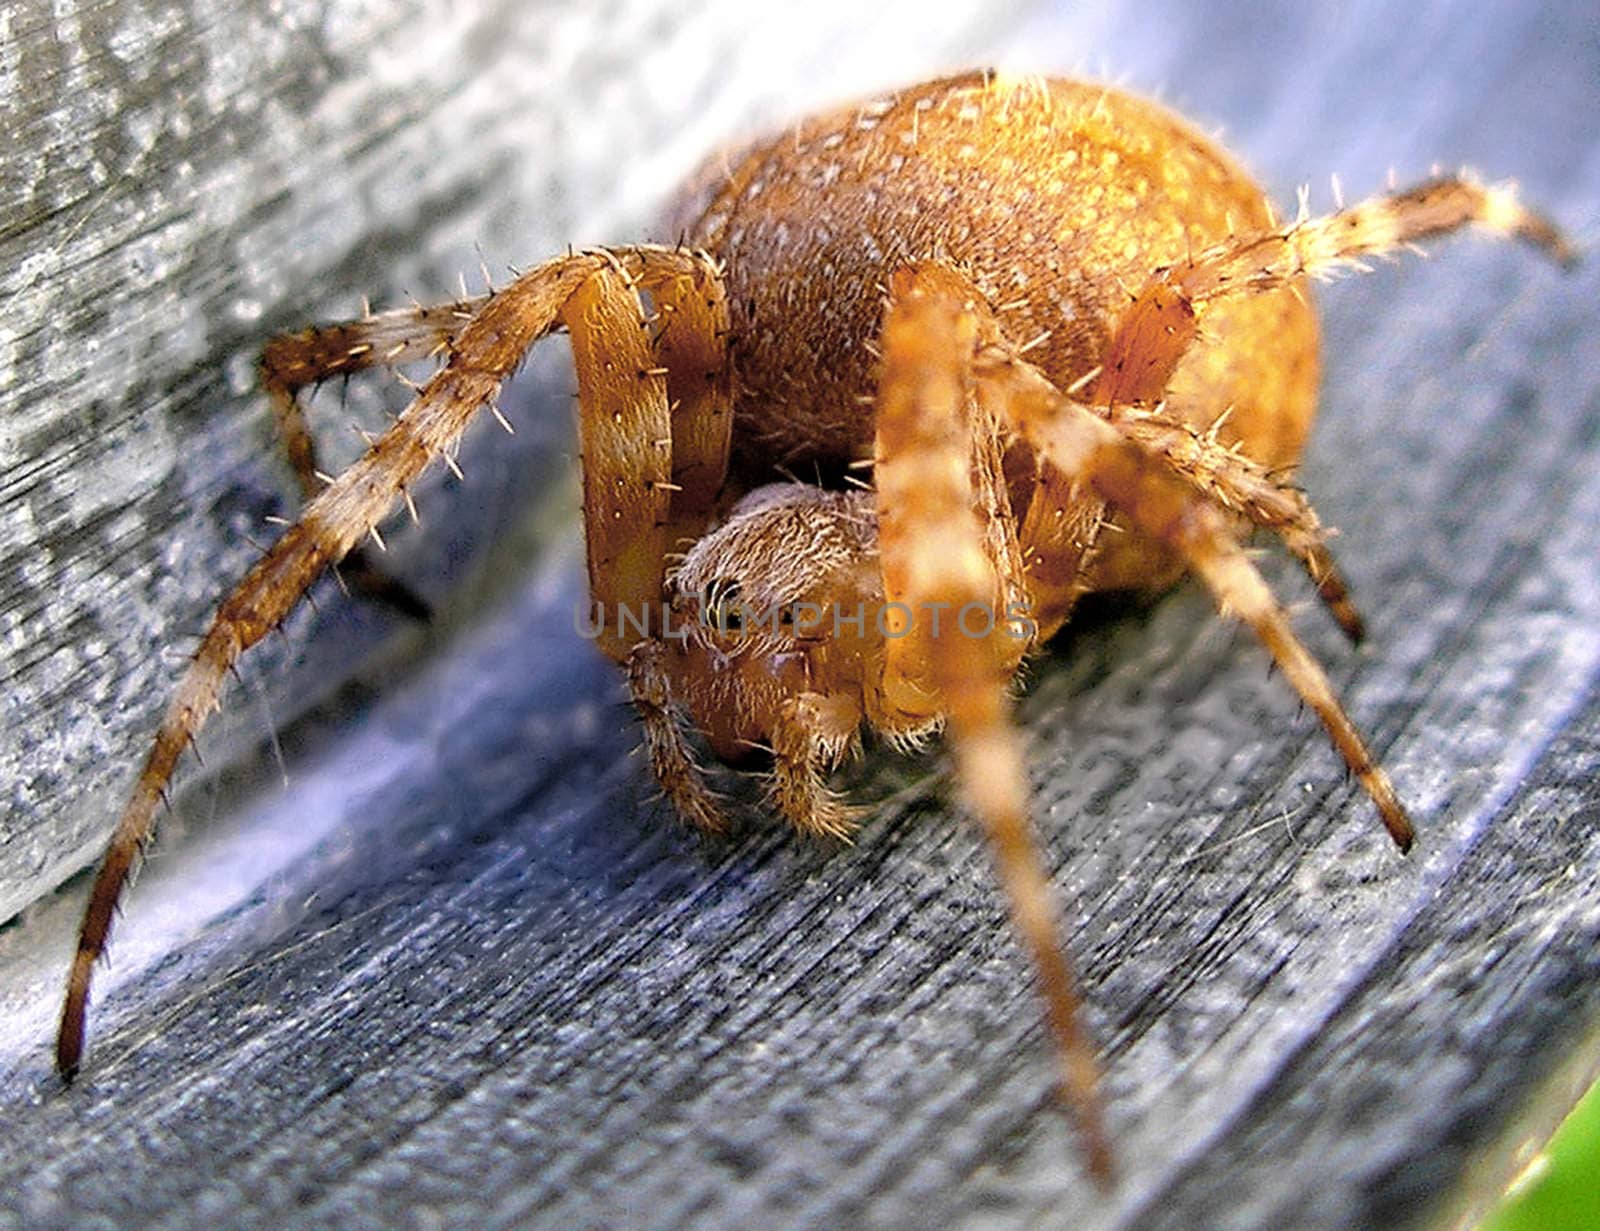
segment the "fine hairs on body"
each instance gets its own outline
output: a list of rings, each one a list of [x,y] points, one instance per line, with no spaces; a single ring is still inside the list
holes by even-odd
[[[153,832],[158,802],[242,652],[278,626],[324,569],[336,564],[401,608],[417,605],[362,549],[432,461],[449,459],[459,437],[542,336],[565,329],[577,374],[591,636],[624,671],[656,779],[687,824],[719,832],[725,814],[688,737],[692,729],[720,760],[760,764],[772,809],[803,833],[845,838],[860,818],[826,783],[866,726],[905,747],[945,731],[966,805],[989,839],[1015,926],[1036,968],[1089,1172],[1109,1183],[1114,1162],[1096,1091],[1098,1070],[1029,825],[1022,745],[1008,718],[1008,691],[1024,661],[1064,625],[1087,592],[1160,589],[1189,572],[1254,631],[1370,798],[1398,849],[1409,849],[1415,831],[1402,803],[1241,544],[1253,529],[1270,531],[1301,564],[1328,611],[1353,641],[1363,627],[1308,498],[1291,481],[1315,411],[1320,356],[1308,282],[1471,224],[1531,243],[1566,265],[1576,254],[1559,232],[1501,187],[1451,175],[1285,223],[1228,154],[1168,110],[1103,85],[979,72],[915,86],[807,119],[776,139],[716,158],[684,189],[672,227],[680,242],[576,252],[535,266],[501,289],[439,306],[382,313],[271,339],[259,369],[306,501],[300,517],[222,602],[173,697],[94,882],[61,1016],[56,1065],[69,1078],[82,1061],[90,983],[124,885]],[[333,377],[434,357],[439,367],[395,423],[337,478],[323,474],[298,392]],[[786,476],[815,471],[835,482],[804,485]]]

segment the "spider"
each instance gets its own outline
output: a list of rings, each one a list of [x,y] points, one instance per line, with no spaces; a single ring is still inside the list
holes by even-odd
[[[125,882],[152,834],[157,803],[241,653],[281,622],[322,571],[360,548],[433,460],[444,458],[540,337],[566,329],[577,374],[590,615],[598,646],[623,667],[656,778],[681,817],[706,831],[724,828],[723,810],[690,746],[689,725],[721,760],[765,759],[770,807],[804,833],[847,836],[859,818],[826,784],[865,726],[905,746],[947,729],[962,793],[990,841],[1012,916],[1036,969],[1090,1173],[1105,1181],[1113,1166],[1095,1087],[1097,1072],[1030,831],[1021,740],[1008,721],[1008,689],[1024,659],[1063,627],[1086,592],[1162,588],[1189,571],[1260,637],[1289,684],[1318,717],[1402,852],[1414,838],[1404,807],[1240,543],[1253,527],[1271,531],[1299,561],[1342,630],[1357,641],[1363,628],[1308,499],[1288,481],[1315,413],[1319,334],[1307,280],[1475,222],[1573,263],[1569,242],[1504,188],[1442,177],[1320,216],[1279,223],[1262,192],[1225,152],[1160,106],[1100,85],[975,73],[934,81],[808,119],[780,137],[711,162],[679,199],[680,243],[569,252],[478,298],[375,315],[272,339],[260,370],[306,502],[299,518],[224,600],[172,699],[92,887],[61,1018],[55,1061],[69,1079],[81,1063],[90,982]],[[432,356],[441,363],[399,419],[336,479],[322,475],[297,391],[332,377]],[[828,482],[784,480],[803,465]]]

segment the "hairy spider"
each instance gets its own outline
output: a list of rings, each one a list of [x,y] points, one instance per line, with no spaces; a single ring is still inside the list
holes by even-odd
[[[975,74],[925,84],[806,120],[780,138],[713,163],[683,194],[681,244],[584,251],[539,264],[499,291],[436,308],[383,313],[271,340],[260,369],[307,501],[300,518],[224,600],[174,696],[94,882],[62,1012],[56,1064],[69,1077],[81,1060],[90,979],[127,877],[152,833],[156,803],[240,654],[280,623],[319,574],[369,538],[425,468],[448,451],[540,337],[565,327],[577,372],[589,591],[597,643],[624,668],[657,779],[687,821],[717,831],[723,814],[689,748],[683,716],[721,758],[768,757],[771,807],[805,833],[848,835],[856,819],[825,782],[865,724],[903,744],[948,727],[962,792],[990,839],[1014,920],[1037,968],[1092,1173],[1110,1176],[1092,1048],[1076,1021],[1075,995],[1028,826],[1022,747],[1007,718],[1007,689],[1021,662],[1069,619],[1078,596],[1097,590],[1164,587],[1189,570],[1259,635],[1291,686],[1316,713],[1402,851],[1414,835],[1403,806],[1240,544],[1249,528],[1266,527],[1298,558],[1347,635],[1362,629],[1306,497],[1288,482],[1315,412],[1319,338],[1306,280],[1474,222],[1572,262],[1575,254],[1556,229],[1498,188],[1451,176],[1281,225],[1260,190],[1224,152],[1160,107],[1099,85]],[[443,362],[398,421],[336,480],[321,476],[296,393],[329,377],[434,356]],[[836,489],[775,480],[800,463],[839,478]],[[871,466],[873,487],[842,481]]]

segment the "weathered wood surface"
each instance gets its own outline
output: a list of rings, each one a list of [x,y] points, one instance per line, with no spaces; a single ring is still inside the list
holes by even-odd
[[[909,2],[882,6],[854,40],[842,34],[843,2],[764,16],[730,0],[542,8],[504,1],[470,5],[404,0],[375,5],[230,3],[148,6],[130,1],[9,8],[0,31],[4,149],[0,151],[0,388],[0,638],[5,737],[0,752],[8,806],[0,852],[0,921],[99,853],[126,788],[135,749],[160,715],[174,670],[228,585],[276,532],[266,519],[295,507],[253,370],[267,333],[359,311],[365,295],[380,307],[453,294],[461,274],[481,287],[480,258],[498,273],[574,245],[639,235],[665,193],[735,126],[882,82],[881,72],[912,76],[1004,18],[1010,6],[958,6],[950,23],[874,55],[916,10]],[[467,499],[427,502],[434,535],[405,566],[430,599],[465,609],[481,598],[481,545],[492,538],[510,558],[566,515],[528,526],[528,497],[568,471],[569,415],[559,407],[511,442],[484,442]],[[266,698],[235,708],[249,743],[328,693],[394,624],[370,619],[364,632],[310,633],[252,656]],[[325,441],[345,459],[361,446],[332,392],[321,402]],[[400,389],[357,386],[354,417],[375,425]],[[225,731],[208,740],[217,761],[237,747]],[[554,355],[543,361],[547,387],[562,382]]]
[[[248,670],[274,716],[326,701],[283,735],[287,789],[266,755],[188,802],[134,893],[92,1023],[90,1069],[70,1094],[48,1077],[47,1038],[82,890],[41,902],[0,938],[1,1189],[9,1222],[275,1225],[1341,1227],[1438,1226],[1504,1180],[1514,1146],[1567,1099],[1599,1050],[1600,484],[1600,262],[1563,278],[1524,252],[1465,241],[1327,290],[1328,393],[1304,471],[1372,624],[1371,648],[1353,657],[1314,613],[1300,621],[1422,821],[1420,850],[1400,860],[1259,652],[1186,587],[1153,607],[1072,629],[1024,701],[1043,830],[1106,1063],[1124,1185],[1103,1201],[1080,1178],[1028,983],[975,837],[947,807],[939,761],[870,757],[856,784],[882,803],[857,846],[827,852],[758,822],[729,844],[695,843],[652,800],[613,675],[571,631],[581,581],[563,476],[566,414],[559,351],[520,398],[514,442],[490,428],[467,455],[467,497],[509,486],[465,514],[464,541],[512,527],[527,567],[512,581],[505,565],[425,638],[433,656],[383,686],[327,690],[380,642],[411,659],[425,639],[330,597]],[[918,75],[949,59],[1113,71],[1218,124],[1287,204],[1297,182],[1339,172],[1349,194],[1460,161],[1506,176],[1593,242],[1600,194],[1600,37],[1587,3],[1412,8],[1398,27],[1388,7],[1128,6],[1081,16],[1019,3],[1011,21],[916,29],[906,4],[769,31],[731,6],[636,6],[540,21],[489,5],[479,20],[317,7],[127,25],[133,5],[86,9],[57,54],[33,4],[2,28],[7,136],[46,88],[65,102],[4,152],[4,597],[8,876],[27,887],[107,822],[175,667],[157,648],[197,621],[252,550],[237,543],[287,489],[247,376],[258,334],[400,291],[447,292],[457,267],[528,260],[570,239],[620,238],[681,161],[785,101]],[[407,563],[431,596],[453,593],[459,494],[435,492]],[[260,739],[262,703],[238,700],[240,746]],[[514,493],[554,488],[539,516],[515,512]]]

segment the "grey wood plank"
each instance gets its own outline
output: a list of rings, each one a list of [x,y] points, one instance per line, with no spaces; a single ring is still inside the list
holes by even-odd
[[[113,1],[8,8],[4,30],[0,222],[0,631],[7,813],[0,841],[0,920],[98,855],[128,783],[134,746],[157,721],[174,668],[202,630],[223,587],[241,574],[295,503],[254,380],[254,361],[268,333],[420,296],[444,298],[485,263],[499,272],[571,245],[638,236],[666,191],[731,131],[795,107],[923,73],[1012,7],[959,4],[940,25],[904,36],[913,5],[885,4],[849,35],[842,1],[764,15],[732,0],[567,6],[398,0],[376,5],[230,3],[149,5]],[[488,544],[512,561],[567,524],[568,413],[537,416],[517,440],[483,442],[466,499],[425,500],[434,533],[402,552],[417,588],[435,602],[468,611],[512,568],[486,563]],[[368,616],[362,626],[263,648],[256,656],[264,696],[208,741],[217,764],[322,696],[382,645],[388,662],[418,654],[416,640],[393,642],[394,622]],[[334,458],[349,460],[360,445],[348,422],[380,423],[399,387],[359,383],[349,411],[325,396],[319,415]],[[554,354],[540,359],[547,384],[566,380]],[[541,491],[555,503],[543,518],[526,510]]]
[[[1418,852],[1402,861],[1249,640],[1216,620],[1194,588],[1077,626],[1038,668],[1020,712],[1032,741],[1038,815],[1107,1062],[1112,1123],[1127,1175],[1110,1200],[1086,1187],[1058,1112],[1027,970],[1007,931],[981,846],[947,804],[940,761],[873,754],[850,778],[878,807],[860,842],[843,852],[811,847],[759,820],[727,844],[693,841],[651,799],[613,676],[571,630],[582,574],[571,536],[536,517],[527,567],[424,639],[436,653],[376,688],[373,673],[283,732],[290,787],[248,791],[272,761],[189,793],[186,815],[216,814],[163,842],[132,899],[92,1026],[91,1068],[69,1094],[47,1075],[47,1033],[81,895],[54,895],[0,936],[0,1064],[8,1118],[0,1175],[14,1225],[255,1225],[1375,1227],[1442,1225],[1506,1175],[1512,1149],[1597,1055],[1600,678],[1600,415],[1595,262],[1565,279],[1521,252],[1466,241],[1327,290],[1328,392],[1304,472],[1372,624],[1371,648],[1352,656],[1309,610],[1301,624],[1419,814]],[[1527,193],[1593,240],[1600,183],[1600,34],[1587,5],[1413,6],[1399,29],[1387,6],[1032,7],[1015,22],[947,32],[946,51],[1055,70],[1100,62],[1217,124],[1287,204],[1297,181],[1339,171],[1349,193],[1461,160],[1522,181]],[[480,226],[509,261],[491,221],[539,195],[492,179],[425,224],[390,227],[396,243],[299,272],[319,289],[276,288],[258,328],[352,307],[365,275],[388,287],[462,263]],[[278,656],[329,655],[258,667],[305,690],[379,638],[333,595]],[[709,129],[733,130],[808,74],[770,46],[746,86],[670,112]],[[279,490],[247,394],[231,392],[207,446]],[[534,453],[560,452],[561,380],[556,360],[518,412]],[[864,16],[855,61],[914,68],[898,15]],[[108,778],[140,754],[131,730],[101,750]],[[85,545],[152,585],[153,538],[137,560]],[[639,81],[621,55],[609,71],[574,67],[566,80]],[[386,226],[360,208],[344,252]],[[158,390],[96,394],[126,415]],[[186,371],[249,346],[243,331],[216,326],[230,340]],[[559,465],[529,461],[549,509]],[[467,494],[504,445],[492,427]],[[719,79],[730,58],[708,54],[696,80]],[[152,315],[120,335],[149,350]],[[607,175],[564,190],[603,196]],[[143,675],[116,696],[161,692]],[[324,167],[363,167],[347,149]]]

